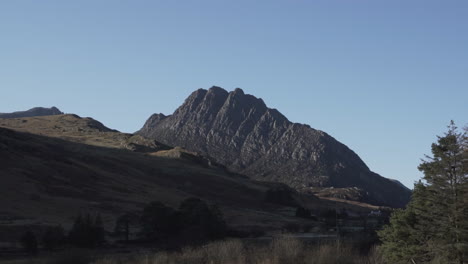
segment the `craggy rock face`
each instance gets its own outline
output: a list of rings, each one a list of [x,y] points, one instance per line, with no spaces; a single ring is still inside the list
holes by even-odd
[[[59,109],[55,107],[47,108],[40,107],[36,107],[29,110],[10,113],[0,113],[0,118],[17,118],[28,117],[43,116],[56,115],[60,115],[64,113],[59,110]]]
[[[177,146],[209,156],[234,171],[245,174],[257,180],[274,181],[285,183],[299,191],[308,192],[314,187],[356,187],[368,193],[366,202],[375,204],[402,207],[409,201],[410,191],[405,187],[370,171],[364,162],[349,148],[324,132],[312,128],[306,125],[291,122],[275,109],[269,109],[261,99],[246,94],[240,89],[228,92],[218,87],[213,87],[208,90],[200,89],[192,93],[178,109],[170,117],[159,114],[152,115],[138,134],[155,139],[167,145]]]

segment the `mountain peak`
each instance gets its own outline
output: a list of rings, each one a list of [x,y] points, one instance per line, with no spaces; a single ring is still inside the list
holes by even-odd
[[[226,93],[228,92],[224,89],[218,86],[213,86],[207,91],[212,92],[219,92]]]
[[[316,187],[359,188],[369,193],[368,202],[381,205],[404,206],[409,198],[409,192],[398,184],[370,171],[356,153],[327,134],[303,124],[292,123],[276,109],[268,108],[262,99],[246,93],[239,87],[230,92],[214,85],[208,90],[200,89],[192,93],[172,115],[156,122],[153,115],[138,133],[144,136],[152,138],[168,145],[176,146],[211,157],[234,172],[242,173],[257,180],[282,182],[299,191],[310,192]]]
[[[245,95],[244,91],[240,88],[235,88],[235,91],[234,89],[233,93],[238,94]]]

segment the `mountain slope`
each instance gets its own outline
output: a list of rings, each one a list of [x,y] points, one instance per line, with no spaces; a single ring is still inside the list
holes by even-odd
[[[0,228],[9,227],[1,222],[7,219],[20,223],[41,224],[60,224],[68,226],[80,212],[98,212],[102,214],[108,227],[112,228],[116,217],[126,212],[140,210],[147,202],[160,201],[176,208],[182,200],[194,196],[219,204],[226,215],[226,220],[230,226],[241,227],[257,226],[261,229],[279,229],[285,222],[302,220],[294,217],[294,208],[289,209],[290,213],[284,213],[284,207],[267,200],[266,193],[270,190],[284,187],[278,184],[253,181],[244,176],[230,173],[221,167],[211,166],[198,159],[175,157],[136,152],[123,149],[95,146],[0,128],[0,192],[3,196],[0,200]],[[302,195],[290,190],[291,203],[311,208],[331,206],[315,197]],[[180,148],[173,152],[184,152]]]
[[[58,108],[54,107],[48,108],[40,107],[36,107],[25,111],[21,111],[10,113],[0,113],[0,118],[18,118],[25,117],[44,116],[55,115],[59,115],[64,114]]]
[[[375,204],[402,207],[409,201],[410,190],[369,170],[365,163],[349,148],[324,132],[312,128],[307,125],[292,123],[277,110],[268,108],[262,100],[246,94],[240,89],[230,92],[218,87],[213,87],[208,90],[200,89],[191,94],[182,105],[170,116],[159,114],[152,115],[137,134],[157,140],[165,144],[177,146],[209,156],[230,169],[258,180],[273,181],[285,183],[299,191],[306,192],[315,192],[317,187],[359,188],[363,194],[363,201]]]
[[[127,149],[139,152],[152,152],[169,149],[171,148],[154,140],[148,139],[138,135],[124,133],[108,128],[98,121],[91,118],[83,118],[73,114],[65,115],[39,116],[33,117],[0,119],[0,127],[12,129],[19,131],[42,135],[51,137],[55,137],[74,142],[103,147]]]

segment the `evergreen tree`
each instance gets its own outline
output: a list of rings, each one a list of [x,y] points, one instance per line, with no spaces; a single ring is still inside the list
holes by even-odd
[[[437,143],[432,144],[432,156],[426,156],[419,168],[424,173],[423,182],[417,183],[411,200],[406,209],[395,212],[392,216],[389,226],[385,227],[379,234],[383,243],[382,248],[385,256],[393,263],[406,263],[410,261],[418,263],[422,263],[441,258],[446,263],[466,263],[468,248],[468,210],[467,206],[468,188],[468,149],[466,129],[464,133],[459,133],[452,121],[446,134],[442,137],[438,137]]]
[[[129,242],[131,230],[133,226],[137,225],[138,221],[137,222],[138,216],[132,213],[126,213],[122,215],[116,220],[114,231],[114,234],[124,237],[126,242]]]
[[[415,186],[410,202],[406,209],[397,209],[392,215],[390,219],[390,224],[378,233],[383,243],[381,247],[384,255],[389,263],[413,263],[416,259],[418,262],[425,262],[431,260],[434,256],[430,248],[430,244],[428,228],[429,220],[425,217],[427,213],[425,208],[427,202],[426,198],[427,192],[426,187],[419,181]]]
[[[424,174],[423,178],[427,184],[428,193],[427,197],[428,201],[427,215],[431,220],[433,247],[433,251],[439,256],[445,256],[448,261],[452,261],[458,263],[464,263],[464,253],[468,251],[468,219],[466,199],[468,194],[467,190],[468,178],[468,169],[465,161],[467,149],[466,134],[458,133],[455,125],[452,121],[446,134],[442,137],[438,137],[438,142],[431,145],[433,157],[427,156],[427,160],[423,161],[419,168]]]

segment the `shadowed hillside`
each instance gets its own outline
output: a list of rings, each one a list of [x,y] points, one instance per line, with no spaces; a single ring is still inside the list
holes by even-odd
[[[101,212],[108,224],[113,224],[115,217],[127,211],[139,210],[145,204],[152,201],[159,201],[175,207],[185,198],[195,196],[220,205],[225,214],[228,225],[240,227],[256,226],[260,229],[278,229],[286,221],[300,221],[291,213],[284,213],[281,205],[266,200],[266,191],[282,186],[278,184],[254,182],[243,176],[227,172],[224,168],[208,164],[198,156],[186,152],[183,157],[160,154],[135,152],[124,149],[99,147],[0,128],[0,191],[2,195],[0,202],[0,219],[11,219],[12,223],[63,224],[68,225],[78,212]],[[314,207],[323,203],[313,196],[304,196],[290,190],[291,204]],[[176,152],[183,151],[177,148]]]

